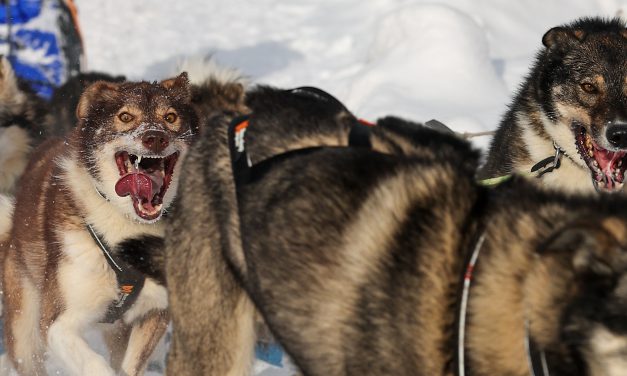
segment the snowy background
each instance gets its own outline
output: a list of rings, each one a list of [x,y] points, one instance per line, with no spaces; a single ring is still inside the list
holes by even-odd
[[[131,79],[160,79],[170,74],[174,65],[184,57],[212,55],[222,64],[236,67],[256,82],[288,87],[307,85],[317,86],[335,95],[359,116],[371,119],[393,113],[419,122],[437,118],[458,132],[494,130],[541,44],[541,36],[550,28],[582,16],[627,16],[627,0],[458,0],[422,1],[384,0],[188,0],[165,1],[145,0],[76,0],[86,48],[88,68],[127,75]],[[485,145],[489,140],[484,136],[479,145]]]
[[[185,57],[212,55],[222,64],[237,67],[255,82],[287,87],[307,85],[317,86],[335,95],[359,116],[373,120],[380,116],[392,114],[419,121],[437,118],[458,132],[493,130],[498,124],[501,116],[541,45],[541,36],[550,28],[582,16],[627,16],[627,0],[454,0],[428,1],[376,0],[188,0],[165,1],[144,0],[75,0],[78,7],[89,69],[127,75],[131,79],[160,79],[170,74],[176,63]],[[489,140],[485,136],[478,143],[485,146]],[[280,372],[266,370],[265,374]]]

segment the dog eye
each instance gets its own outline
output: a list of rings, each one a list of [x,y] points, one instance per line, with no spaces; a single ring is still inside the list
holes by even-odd
[[[598,90],[595,85],[594,85],[590,83],[581,83],[580,86],[584,92],[588,93],[589,94],[594,94],[598,93]]]
[[[119,114],[118,117],[122,122],[127,123],[133,120],[134,118],[134,116],[127,112],[122,112],[124,113]]]
[[[177,119],[178,118],[176,114],[171,112],[165,115],[164,118],[168,123],[174,123]]]

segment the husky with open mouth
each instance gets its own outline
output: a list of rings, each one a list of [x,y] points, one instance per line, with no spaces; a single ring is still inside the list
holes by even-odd
[[[618,192],[623,190],[627,165],[627,31],[625,22],[617,18],[610,20],[594,18],[585,18],[564,26],[552,28],[544,36],[542,40],[545,47],[539,54],[535,64],[498,129],[491,146],[487,160],[479,175],[480,179],[497,178],[514,172],[528,174],[538,177],[542,185],[570,191],[589,192],[596,190],[602,192]]]
[[[178,182],[178,171],[198,127],[198,119],[191,102],[191,92],[187,74],[157,83],[115,83],[100,81],[87,88],[81,97],[77,109],[78,124],[67,140],[49,140],[36,149],[20,182],[4,268],[5,337],[8,353],[14,368],[22,375],[45,375],[45,359],[52,356],[70,375],[137,375],[143,373],[149,356],[165,330],[169,319],[167,297],[163,272],[158,267],[164,227],[160,219],[174,198]],[[83,331],[99,322],[110,322],[107,338],[118,340],[111,347],[111,364],[91,349],[82,337]]]

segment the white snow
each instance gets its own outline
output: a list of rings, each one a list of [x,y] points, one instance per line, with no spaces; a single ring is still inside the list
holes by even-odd
[[[175,64],[184,57],[213,55],[219,63],[238,68],[255,82],[287,87],[307,85],[317,86],[335,95],[359,116],[373,120],[380,116],[392,114],[419,121],[436,118],[459,132],[492,130],[497,126],[511,96],[521,82],[541,44],[542,35],[550,28],[582,16],[604,16],[627,15],[627,0],[443,0],[423,1],[413,0],[182,0],[172,1],[136,0],[76,0],[86,48],[89,69],[127,75],[131,79],[160,79],[170,72]],[[485,136],[478,144],[485,146],[489,140]]]
[[[255,82],[287,87],[314,85],[333,93],[359,116],[372,119],[393,113],[419,122],[436,118],[457,131],[479,131],[495,129],[512,93],[518,86],[541,44],[541,36],[550,28],[582,16],[614,16],[627,10],[627,0],[527,0],[523,1],[477,0],[404,1],[400,0],[184,0],[161,2],[146,0],[76,0],[86,47],[88,68],[127,75],[130,79],[159,79],[171,72],[173,65],[183,57],[213,55],[218,62],[238,68]]]

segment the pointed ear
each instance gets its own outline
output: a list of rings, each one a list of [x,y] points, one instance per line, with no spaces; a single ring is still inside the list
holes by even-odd
[[[583,30],[574,30],[562,27],[554,27],[545,33],[542,39],[543,45],[549,49],[554,49],[565,50],[575,45],[580,42],[584,39],[586,35]]]
[[[594,224],[579,223],[558,231],[551,236],[539,250],[539,254],[564,254],[570,257],[573,268],[576,274],[580,274],[604,276],[610,277],[613,273],[614,269],[621,263],[622,249],[616,238],[600,225]]]
[[[179,76],[161,81],[160,84],[170,91],[173,91],[179,100],[190,101],[191,99],[191,89],[189,80],[187,72],[182,72]]]
[[[116,99],[119,94],[119,84],[103,81],[97,81],[86,88],[80,98],[76,111],[76,115],[79,120],[87,117],[91,106],[97,101],[108,101]]]

